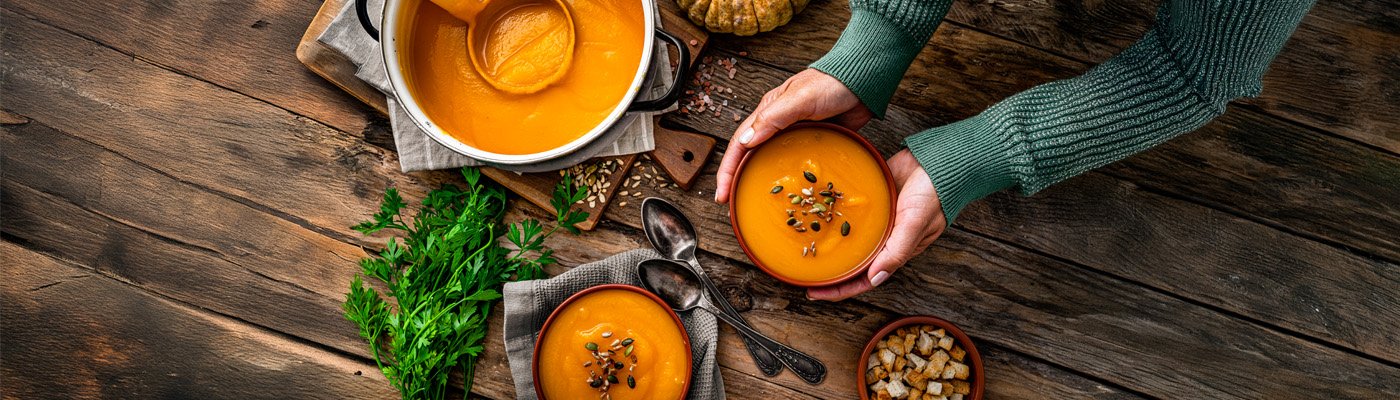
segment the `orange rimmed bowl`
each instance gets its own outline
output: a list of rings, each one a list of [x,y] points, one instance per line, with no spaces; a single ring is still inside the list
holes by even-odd
[[[972,341],[962,330],[952,323],[937,317],[920,315],[918,316],[907,316],[888,323],[878,330],[864,348],[857,362],[857,388],[861,400],[870,400],[869,391],[870,382],[866,381],[866,372],[869,367],[868,362],[870,356],[876,348],[879,342],[898,329],[909,326],[924,325],[931,325],[945,330],[947,334],[953,336],[955,340],[955,344],[961,346],[967,353],[965,360],[970,368],[970,392],[964,400],[982,400],[985,382],[983,359]]]
[[[685,398],[691,380],[692,364],[690,340],[678,315],[657,296],[639,287],[621,284],[606,284],[591,287],[574,294],[557,306],[546,321],[537,337],[532,358],[532,372],[536,394],[541,400],[550,399],[595,398],[600,394],[587,385],[588,371],[582,364],[595,360],[584,346],[586,342],[594,342],[603,347],[609,346],[611,340],[634,339],[637,369],[625,371],[634,375],[637,381],[637,389],[627,387],[625,375],[619,374],[620,383],[608,392],[616,400],[642,399],[681,400]],[[612,332],[611,338],[601,338],[600,333]]]
[[[729,212],[731,224],[742,249],[751,261],[764,272],[786,283],[803,287],[825,286],[841,282],[861,274],[869,267],[879,249],[883,247],[893,226],[896,194],[893,176],[884,158],[872,144],[854,131],[830,123],[806,122],[788,127],[745,155],[730,186]],[[833,204],[830,210],[844,212],[828,222],[814,216],[799,214],[805,206],[790,205],[788,194],[799,194],[801,188],[812,188],[814,193],[825,190],[828,182],[845,195]],[[800,232],[786,222],[795,217],[805,231]],[[850,236],[841,234],[842,222],[851,222]],[[813,172],[818,182],[807,181],[803,172]],[[816,250],[814,256],[802,250],[814,243]],[[794,209],[798,212],[789,217],[784,212]],[[811,227],[811,222],[818,222],[820,230]],[[777,194],[772,192],[777,186],[783,187]]]

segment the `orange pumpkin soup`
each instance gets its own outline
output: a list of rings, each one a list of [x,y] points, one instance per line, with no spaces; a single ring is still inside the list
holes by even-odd
[[[844,133],[815,125],[806,125],[782,133],[766,142],[749,155],[741,168],[734,193],[734,217],[736,229],[754,262],[775,276],[790,283],[808,286],[826,284],[855,273],[881,245],[891,224],[892,191],[881,160],[860,142]]]
[[[632,290],[617,288],[605,288],[584,294],[556,310],[539,340],[536,358],[536,382],[543,399],[597,399],[604,393],[614,400],[642,399],[663,400],[680,400],[689,385],[690,353],[687,339],[668,308],[644,294]]]
[[[581,137],[607,118],[629,91],[641,62],[646,38],[643,3],[637,0],[565,0],[574,15],[576,42],[571,65],[559,80],[537,92],[526,94],[511,94],[492,87],[473,66],[467,44],[468,25],[429,1],[409,3],[401,34],[400,61],[408,88],[430,121],[456,139],[477,149],[500,154],[516,155],[537,153],[561,147]],[[560,54],[531,47],[543,42],[518,40],[495,43],[482,50],[491,52],[492,68],[512,63],[542,61]],[[541,11],[501,23],[535,29],[540,41],[556,40],[559,26],[556,16]],[[517,66],[510,69],[524,75],[502,77],[509,79],[530,79],[538,71]],[[522,50],[516,58],[504,55],[514,50]]]

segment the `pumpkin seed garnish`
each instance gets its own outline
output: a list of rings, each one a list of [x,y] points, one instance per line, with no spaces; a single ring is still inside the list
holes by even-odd
[[[811,196],[812,194],[812,192],[810,188],[803,188],[802,190],[801,188],[801,193],[805,196]]]
[[[628,345],[625,350],[624,352],[624,356],[630,356],[634,350],[634,346],[630,345]]]
[[[632,338],[625,338],[621,343],[622,345],[627,346],[631,345],[634,341]]]
[[[848,221],[844,221],[841,227],[841,232],[842,236],[848,236],[850,232],[851,227]]]
[[[805,179],[810,182],[812,183],[816,183],[817,181],[817,177],[812,172],[808,171],[804,171],[803,174]]]
[[[607,380],[608,383],[613,384],[617,384],[619,381],[616,375],[608,375]]]
[[[598,350],[598,346],[596,343],[592,342],[587,342],[584,347],[588,350],[591,351],[596,351]]]
[[[600,379],[590,379],[589,382],[590,387],[595,388],[596,388],[600,387],[603,383],[604,382]]]
[[[810,225],[812,230],[815,231],[820,231],[821,227],[820,223],[816,221],[812,221]]]
[[[793,197],[790,202],[792,204],[798,204],[802,202],[803,200],[802,198],[798,197]]]
[[[771,194],[775,194],[779,193],[783,190],[783,186],[779,185],[775,185],[770,191]]]
[[[602,337],[605,338],[609,338],[612,336],[612,332],[610,331],[606,331],[602,333]]]
[[[792,226],[797,226],[799,222],[796,218],[789,217],[787,221],[787,225]]]
[[[634,389],[636,385],[635,379],[632,375],[628,375],[627,379],[628,387],[632,389]]]

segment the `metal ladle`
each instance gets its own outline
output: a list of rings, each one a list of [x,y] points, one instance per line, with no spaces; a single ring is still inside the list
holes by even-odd
[[[498,90],[516,94],[534,93],[561,79],[568,70],[572,62],[575,43],[575,25],[569,6],[562,0],[431,0],[468,25],[466,44],[472,64],[482,78]],[[518,60],[508,66],[509,58],[519,55],[521,48],[511,48],[512,45],[525,46],[543,46],[558,53],[544,53],[544,60]],[[523,29],[516,25],[509,25],[509,21],[535,21],[548,20],[550,16],[540,16],[558,12],[554,17],[564,20],[555,29],[537,30]],[[511,36],[535,32],[538,36],[510,43]]]
[[[729,303],[722,293],[701,267],[696,257],[698,242],[696,232],[692,224],[678,208],[663,199],[652,197],[644,200],[641,206],[643,229],[648,240],[655,249],[668,259],[685,263],[698,278],[704,288],[719,306],[719,310],[749,329],[753,329]],[[774,376],[781,372],[783,365],[773,353],[745,337],[744,343],[759,370],[768,376]]]
[[[746,324],[718,310],[711,302],[700,282],[700,278],[686,266],[675,261],[660,259],[643,260],[638,266],[638,274],[643,287],[655,294],[676,311],[686,311],[698,308],[712,314],[733,327],[748,340],[773,354],[799,377],[810,384],[817,384],[824,380],[826,369],[823,363],[815,358],[769,338]]]

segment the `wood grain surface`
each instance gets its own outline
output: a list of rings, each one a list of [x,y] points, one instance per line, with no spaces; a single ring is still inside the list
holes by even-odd
[[[1400,396],[1400,268],[1400,157],[1396,157],[1393,89],[1394,3],[1319,2],[1266,78],[1264,96],[1240,103],[1204,129],[1027,198],[1006,192],[972,204],[946,236],[875,292],[842,303],[815,302],[750,266],[736,245],[723,207],[711,202],[717,156],[736,127],[731,118],[670,114],[665,122],[710,135],[719,143],[689,189],[642,186],[644,196],[664,196],[684,208],[700,230],[701,260],[757,329],[817,356],[834,369],[822,386],[808,386],[787,373],[771,379],[755,370],[731,329],[721,332],[720,365],[731,398],[853,398],[853,359],[875,328],[901,315],[930,314],[954,321],[975,338],[986,359],[990,398],[1391,398]],[[358,259],[381,246],[385,237],[360,235],[347,227],[369,217],[385,187],[398,187],[409,200],[460,177],[453,171],[400,174],[385,122],[370,108],[300,66],[292,51],[320,4],[316,1],[101,2],[16,0],[0,3],[0,169],[0,258],[10,275],[0,287],[4,358],[0,358],[0,391],[4,398],[394,398],[339,306]],[[1075,75],[1127,45],[1150,23],[1155,2],[960,1],[910,70],[887,117],[862,130],[888,156],[913,132],[975,114],[1002,97],[1046,81]],[[831,47],[849,12],[843,0],[822,0],[777,31],[747,39],[718,35],[703,55],[738,59],[737,76],[714,81],[735,91],[730,107],[747,113],[764,93]],[[608,209],[595,232],[549,239],[562,263],[552,273],[645,244],[635,203]],[[514,398],[502,352],[498,310],[470,398]],[[541,210],[515,201],[507,219],[543,218]]]

